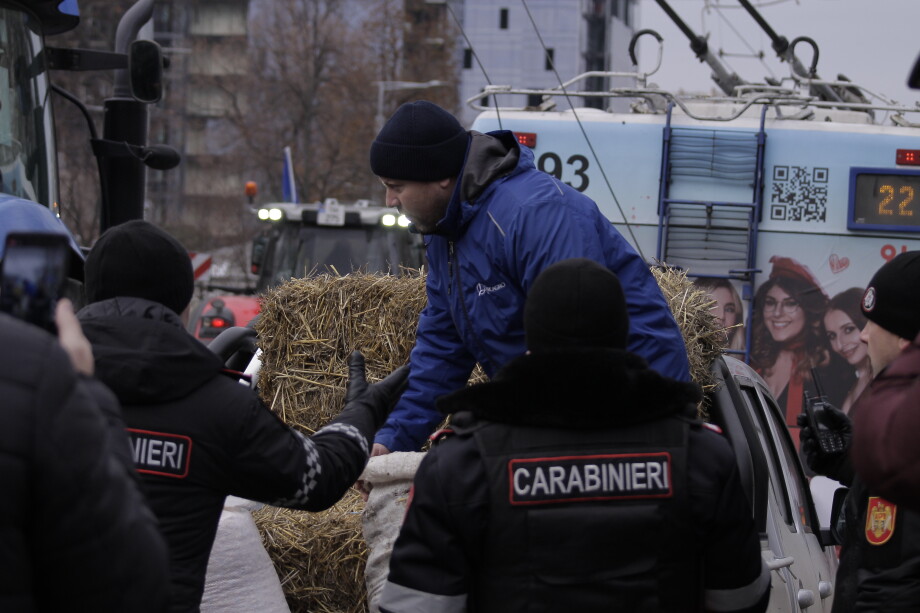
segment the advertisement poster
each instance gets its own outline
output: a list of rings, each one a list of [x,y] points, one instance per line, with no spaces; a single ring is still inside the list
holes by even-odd
[[[719,325],[726,329],[725,347],[741,360],[747,355],[750,364],[763,378],[784,415],[794,442],[798,446],[797,417],[802,411],[805,393],[813,397],[822,394],[831,404],[847,413],[871,380],[872,376],[866,344],[860,341],[860,333],[867,322],[860,306],[865,289],[878,267],[907,247],[888,244],[841,243],[839,239],[810,236],[807,242],[788,236],[777,237],[760,264],[751,300],[743,300],[745,289],[741,281],[717,278],[697,278],[694,282],[715,300],[712,309]],[[865,253],[854,252],[858,248],[866,249]]]

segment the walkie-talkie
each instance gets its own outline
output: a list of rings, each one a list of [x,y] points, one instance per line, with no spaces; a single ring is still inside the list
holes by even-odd
[[[827,424],[826,412],[831,405],[826,402],[822,387],[814,369],[811,369],[812,375],[818,395],[817,397],[810,397],[807,390],[804,391],[804,402],[805,410],[809,424],[817,439],[823,453],[838,453],[844,451],[844,439],[837,431],[830,428]]]

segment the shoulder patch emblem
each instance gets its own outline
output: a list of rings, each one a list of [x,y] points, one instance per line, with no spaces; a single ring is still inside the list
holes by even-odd
[[[184,478],[188,476],[192,442],[191,438],[181,435],[128,428],[127,430],[130,440],[134,462],[138,472],[176,478]]]
[[[882,498],[878,497],[869,497],[866,518],[866,525],[865,530],[866,540],[873,545],[882,545],[889,541],[893,535],[896,523],[896,514],[897,506]]]

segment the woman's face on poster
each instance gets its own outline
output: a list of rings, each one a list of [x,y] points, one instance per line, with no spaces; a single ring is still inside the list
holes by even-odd
[[[776,284],[767,291],[764,301],[763,314],[765,326],[776,343],[784,343],[793,339],[803,332],[805,325],[805,313],[798,301]]]
[[[860,339],[860,330],[846,313],[840,310],[833,309],[826,313],[824,319],[824,325],[831,348],[845,359],[851,365],[857,365],[867,357],[868,348]]]
[[[710,294],[715,303],[711,310],[713,314],[723,328],[727,328],[738,323],[739,319],[738,311],[740,305],[736,304],[733,294],[729,289],[722,287],[718,287],[711,290]]]

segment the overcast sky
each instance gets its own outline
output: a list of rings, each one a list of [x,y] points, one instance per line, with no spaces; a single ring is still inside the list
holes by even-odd
[[[876,93],[884,94],[902,103],[912,104],[920,100],[920,90],[911,90],[906,85],[907,76],[920,51],[920,0],[755,0],[753,4],[777,34],[784,36],[790,41],[799,36],[807,36],[815,40],[819,47],[818,74],[825,79],[835,79],[839,72]],[[692,30],[699,34],[709,33],[709,48],[716,54],[719,49],[732,54],[752,54],[763,50],[763,64],[759,59],[725,56],[722,62],[745,80],[762,82],[765,76],[783,77],[789,74],[787,65],[779,63],[767,36],[748,13],[734,0],[669,0],[669,4]],[[716,86],[710,78],[711,68],[697,60],[689,47],[689,41],[654,0],[639,0],[636,29],[650,28],[659,32],[665,40],[662,68],[649,80],[668,90],[708,91]],[[641,71],[653,68],[657,55],[657,47],[651,37],[643,37],[639,47]],[[811,48],[805,43],[796,46],[796,52],[803,64],[810,65]]]

